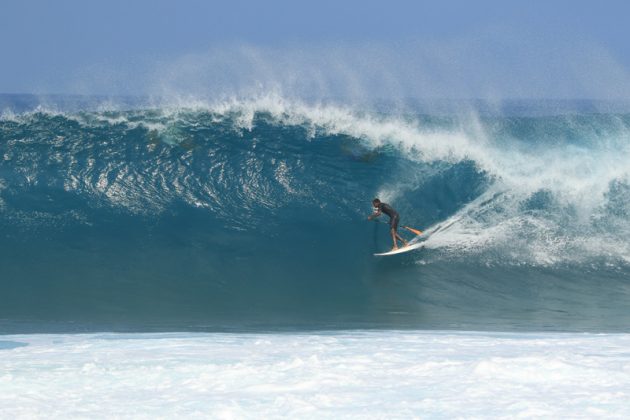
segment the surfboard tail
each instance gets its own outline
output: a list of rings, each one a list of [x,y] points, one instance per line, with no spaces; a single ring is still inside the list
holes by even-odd
[[[376,253],[372,255],[376,256],[386,256],[404,253],[417,249],[421,248],[425,245],[422,243],[415,243],[410,245],[402,247],[401,247],[397,249],[382,253]]]

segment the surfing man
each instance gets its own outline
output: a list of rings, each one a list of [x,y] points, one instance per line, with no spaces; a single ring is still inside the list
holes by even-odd
[[[375,210],[373,214],[368,217],[368,221],[380,216],[383,213],[387,214],[390,218],[390,231],[392,238],[393,242],[393,246],[392,250],[398,249],[397,239],[401,241],[406,247],[408,244],[397,232],[398,225],[400,217],[397,211],[392,207],[389,204],[381,202],[377,197],[372,202],[373,206]]]

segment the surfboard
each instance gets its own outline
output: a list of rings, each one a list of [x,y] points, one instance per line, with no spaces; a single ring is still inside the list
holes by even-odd
[[[383,253],[376,253],[372,255],[376,256],[386,256],[399,254],[408,252],[419,248],[423,246],[423,242],[417,242],[410,245],[403,247],[398,248],[398,249]]]

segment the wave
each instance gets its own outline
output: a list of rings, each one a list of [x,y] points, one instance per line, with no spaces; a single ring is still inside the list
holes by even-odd
[[[4,254],[3,277],[9,279],[10,296],[31,309],[12,310],[24,314],[36,312],[27,291],[35,284],[49,288],[62,280],[64,293],[78,287],[85,302],[109,302],[103,297],[124,295],[123,314],[138,300],[144,305],[169,302],[175,307],[188,304],[202,313],[227,313],[237,300],[240,314],[244,307],[298,307],[307,300],[313,309],[323,301],[308,294],[336,295],[337,313],[362,314],[370,298],[358,299],[353,293],[372,295],[374,284],[366,289],[365,278],[416,279],[429,269],[432,276],[458,278],[473,268],[479,278],[496,277],[528,266],[529,276],[570,276],[598,269],[622,277],[630,262],[629,194],[630,116],[623,114],[574,114],[531,116],[482,115],[470,111],[453,116],[411,112],[396,115],[332,104],[315,104],[269,95],[258,98],[211,103],[198,101],[154,108],[118,109],[63,112],[40,108],[27,112],[5,113],[0,121],[0,224],[5,234],[0,240]],[[425,242],[426,249],[396,262],[375,263],[370,253],[389,246],[384,226],[365,222],[374,196],[393,204],[403,214],[403,222],[434,233]],[[212,310],[204,306],[203,291],[212,297]],[[158,294],[168,291],[174,292],[174,302]],[[139,296],[153,286],[150,299]],[[103,307],[95,312],[112,315],[112,311]],[[246,296],[237,292],[240,286],[249,290]]]
[[[473,114],[464,119],[377,115],[335,106],[311,106],[272,96],[254,100],[211,105],[199,103],[183,108],[67,114],[38,112],[3,120],[3,191],[17,197],[20,188],[46,187],[80,195],[89,201],[135,213],[158,214],[176,201],[233,215],[235,224],[247,224],[241,214],[282,207],[291,201],[313,206],[323,192],[336,190],[332,201],[349,194],[333,182],[327,185],[314,181],[322,175],[334,180],[347,178],[334,164],[344,165],[349,159],[373,164],[379,158],[392,161],[391,168],[375,168],[382,173],[388,172],[387,179],[364,189],[352,208],[352,217],[366,211],[369,196],[378,195],[389,201],[401,201],[406,213],[440,212],[437,218],[407,216],[425,226],[443,221],[439,217],[452,216],[451,227],[431,239],[437,246],[448,243],[460,250],[527,236],[527,248],[582,241],[591,248],[596,234],[606,235],[606,242],[618,234],[618,257],[626,261],[624,218],[627,213],[628,159],[630,152],[628,116],[602,115],[481,120]],[[456,203],[446,202],[438,206],[420,197],[437,194],[451,175],[468,177],[453,191]],[[610,253],[604,246],[586,254]],[[562,259],[558,253],[546,247],[544,253]],[[315,161],[323,151],[327,166]],[[401,176],[398,167],[414,168]],[[451,214],[439,211],[442,206],[450,207]],[[305,158],[296,160],[294,153],[301,153]],[[422,201],[416,210],[413,201]]]

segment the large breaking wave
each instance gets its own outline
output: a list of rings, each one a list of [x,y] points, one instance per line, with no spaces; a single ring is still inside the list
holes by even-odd
[[[630,263],[630,179],[630,115],[613,113],[581,113],[533,115],[386,113],[328,104],[310,104],[271,95],[254,99],[118,110],[5,112],[0,122],[0,225],[1,275],[0,318],[11,324],[36,320],[127,328],[216,328],[222,326],[409,326],[475,328],[626,329],[626,317],[622,315],[629,291],[625,281]],[[395,259],[377,260],[370,253],[390,247],[385,226],[366,222],[374,196],[393,204],[402,214],[403,223],[432,232],[425,249]]]

